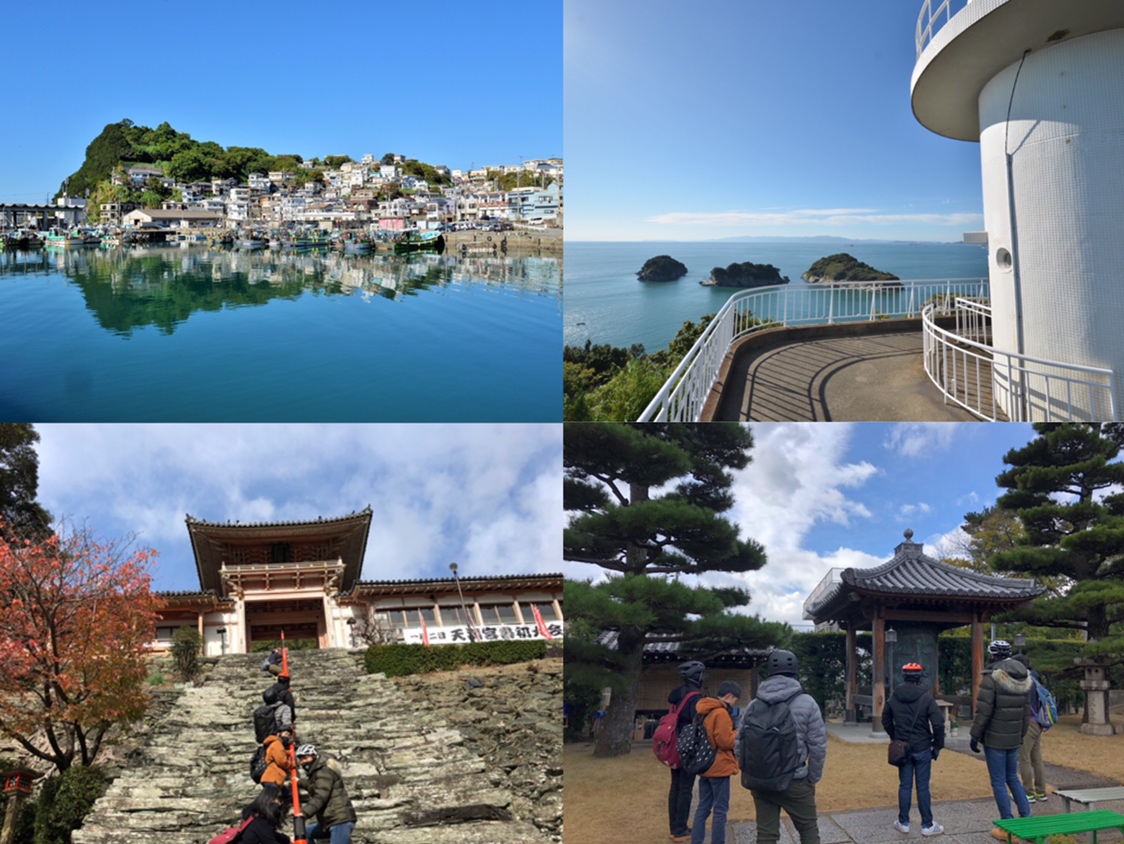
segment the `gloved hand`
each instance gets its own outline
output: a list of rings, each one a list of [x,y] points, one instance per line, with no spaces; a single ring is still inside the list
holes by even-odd
[[[940,751],[939,749],[933,748],[931,752],[932,754],[932,760],[935,761],[937,760],[939,755]]]
[[[977,753],[981,753],[980,749],[979,744],[977,740],[973,738],[970,742],[970,748],[972,752]]]

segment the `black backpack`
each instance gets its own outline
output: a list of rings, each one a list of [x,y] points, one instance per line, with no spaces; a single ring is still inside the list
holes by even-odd
[[[256,740],[259,744],[265,740],[268,736],[274,734],[275,728],[275,712],[281,703],[275,703],[273,704],[264,704],[256,708],[253,713],[253,720]]]
[[[741,781],[744,788],[778,792],[788,790],[795,772],[805,764],[799,756],[796,724],[789,705],[794,696],[770,705],[759,698],[753,701],[744,713],[739,739]]]
[[[266,748],[260,744],[250,761],[250,775],[252,780],[256,783],[260,783],[262,776],[267,768],[266,753]]]
[[[693,720],[680,730],[677,745],[677,751],[680,757],[680,769],[690,775],[699,775],[705,773],[713,764],[716,758],[717,750],[711,744],[704,725],[704,717],[697,714]]]

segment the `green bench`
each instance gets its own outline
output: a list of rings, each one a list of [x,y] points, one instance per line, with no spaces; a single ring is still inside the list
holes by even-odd
[[[1093,832],[1093,844],[1097,843],[1097,831],[1107,829],[1119,829],[1124,831],[1124,815],[1109,811],[1090,811],[1070,814],[1047,815],[1035,817],[1006,819],[993,821],[995,826],[1007,833],[1008,844],[1012,844],[1017,839],[1032,841],[1036,844],[1043,844],[1050,835],[1078,834],[1088,832]]]

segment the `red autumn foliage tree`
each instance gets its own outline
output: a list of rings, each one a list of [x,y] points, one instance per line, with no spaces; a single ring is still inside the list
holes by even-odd
[[[12,738],[29,753],[54,765],[61,773],[73,764],[89,765],[94,761],[111,726],[140,719],[146,708],[144,652],[154,636],[157,603],[150,589],[152,550],[128,550],[129,543],[100,542],[85,528],[39,541],[0,539],[0,732]]]

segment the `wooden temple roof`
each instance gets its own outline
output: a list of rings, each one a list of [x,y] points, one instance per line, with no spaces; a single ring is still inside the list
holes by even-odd
[[[373,512],[369,506],[361,511],[337,518],[322,518],[306,521],[286,521],[262,523],[214,522],[197,519],[188,514],[185,521],[191,538],[201,589],[222,594],[223,586],[220,573],[224,561],[231,568],[231,550],[237,547],[268,545],[274,543],[294,542],[317,543],[325,548],[324,560],[341,559],[345,566],[339,587],[345,591],[357,582],[360,574]]]
[[[772,649],[757,649],[745,647],[731,649],[705,659],[706,664],[711,667],[753,667],[762,663],[768,656]],[[645,664],[681,662],[684,658],[679,653],[680,643],[673,641],[645,642],[642,659]],[[612,650],[616,650],[619,630],[606,630],[597,637],[597,644],[605,646]]]
[[[373,581],[360,581],[341,595],[341,603],[346,603],[373,596],[404,595],[456,591],[456,578],[437,578],[431,579]],[[467,593],[475,593],[500,590],[509,591],[558,590],[563,587],[563,575],[559,573],[526,575],[500,575],[485,577],[461,577],[459,581],[461,589]]]
[[[817,622],[858,620],[872,604],[929,610],[944,609],[951,613],[969,610],[995,612],[1013,609],[1040,596],[1046,590],[1030,578],[1013,578],[981,574],[938,561],[924,554],[922,545],[912,542],[912,531],[906,530],[906,541],[898,545],[892,559],[882,565],[868,569],[847,568],[842,571],[838,580],[811,597],[805,606],[805,617]]]

